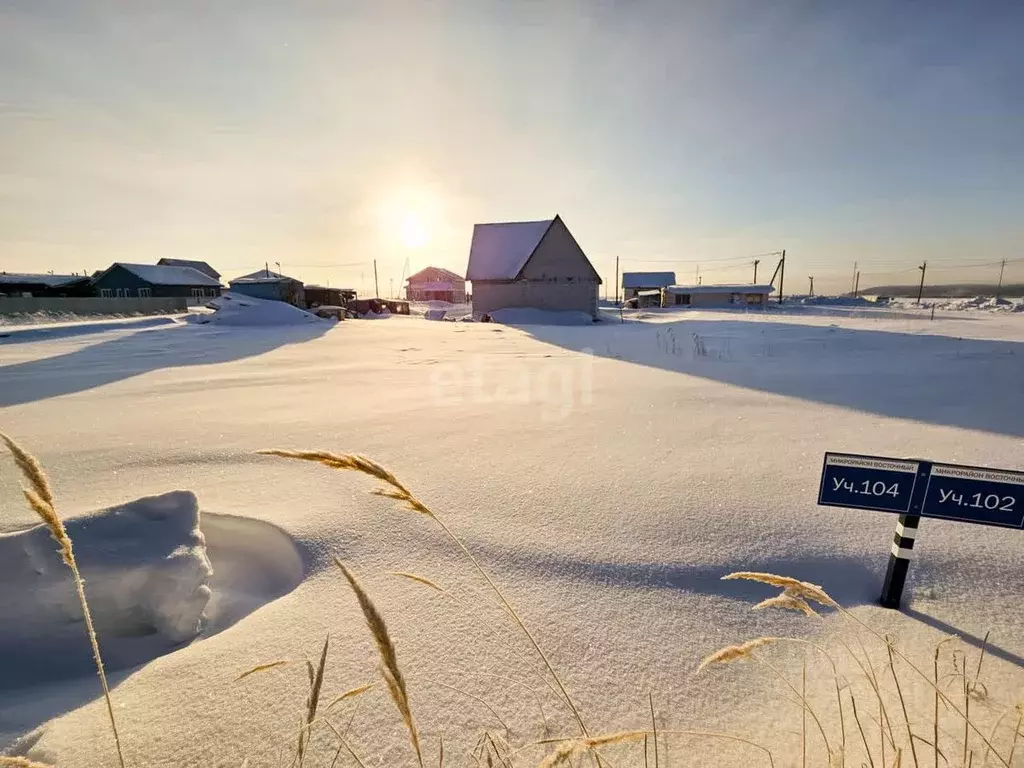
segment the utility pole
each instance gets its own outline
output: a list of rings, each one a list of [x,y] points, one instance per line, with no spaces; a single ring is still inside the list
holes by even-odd
[[[858,271],[855,276],[854,289],[853,294],[854,298],[857,298],[859,290],[859,284],[860,272]]]
[[[700,279],[699,264],[697,264],[695,271],[695,282],[699,285],[700,283]]]
[[[1000,270],[999,279],[997,289],[995,297],[997,304],[1000,298],[1001,288],[1006,262],[1005,258],[1001,263]]]
[[[389,279],[390,286],[389,293],[389,298],[394,298],[393,283],[393,277]]]
[[[277,273],[280,277],[281,273],[281,263],[278,261],[275,263],[277,267],[278,268]]]
[[[917,268],[921,271],[921,276],[918,295],[917,298],[917,305],[920,306],[922,296],[923,292],[923,286],[925,278],[927,263],[925,260],[922,265]]]
[[[374,270],[375,290],[375,299],[380,297],[378,281],[377,266],[377,262],[375,258],[373,261]]]
[[[856,289],[857,277],[859,273],[858,270],[858,263],[859,262],[855,261],[853,269],[853,279],[851,285],[855,296],[856,294]]]
[[[809,277],[810,285],[810,291],[809,296],[813,297],[814,295],[814,290],[813,285],[814,277],[812,276],[807,276]]]
[[[783,302],[783,297],[784,275],[785,267],[786,253],[785,248],[782,252],[782,255],[780,265],[780,276],[779,299],[780,306]]]
[[[616,258],[615,277],[615,304],[618,305],[619,301],[619,257],[617,254]]]
[[[757,278],[758,266],[761,260],[755,259],[753,263],[753,283],[751,284],[757,285]]]
[[[268,279],[270,277],[269,268],[269,263],[265,261],[265,275]]]

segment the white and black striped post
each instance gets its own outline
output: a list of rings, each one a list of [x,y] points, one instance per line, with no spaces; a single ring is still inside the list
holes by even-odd
[[[898,518],[882,592],[880,602],[883,607],[899,610],[920,519],[919,515],[927,488],[927,479],[931,471],[931,462],[921,461],[917,471],[917,478],[912,495],[908,514],[902,514]]]

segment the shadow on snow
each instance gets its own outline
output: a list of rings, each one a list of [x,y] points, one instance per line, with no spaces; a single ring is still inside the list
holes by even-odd
[[[981,340],[934,335],[774,322],[770,320],[696,319],[665,323],[607,321],[602,325],[573,327],[529,325],[519,327],[541,341],[569,349],[704,378],[742,387],[891,417],[1024,437],[1024,410],[1019,407],[1024,370],[1024,342]]]
[[[28,403],[86,390],[165,368],[224,363],[259,355],[288,344],[313,340],[333,328],[335,324],[326,322],[301,325],[226,329],[192,325],[143,330],[109,339],[62,354],[0,367],[0,407]],[[0,351],[8,341],[0,340]]]

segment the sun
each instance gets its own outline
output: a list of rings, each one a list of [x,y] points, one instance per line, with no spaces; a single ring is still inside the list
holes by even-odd
[[[427,243],[429,238],[427,229],[422,217],[414,211],[407,211],[402,216],[399,223],[399,235],[402,243],[406,248],[414,250],[423,248]]]

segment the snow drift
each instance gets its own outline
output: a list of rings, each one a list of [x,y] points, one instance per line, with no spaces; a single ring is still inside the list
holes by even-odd
[[[185,319],[191,323],[230,326],[279,326],[326,322],[325,320],[285,302],[260,299],[238,294],[226,293],[206,305],[216,311],[209,313],[192,313]]]
[[[290,591],[303,579],[303,562],[291,538],[274,526],[257,520],[220,515],[202,515],[194,493],[176,490],[66,521],[86,587],[86,592],[107,669],[114,670],[135,666],[195,639],[220,631],[265,603]],[[93,674],[92,661],[71,576],[44,524],[26,530],[0,535],[0,691]]]

